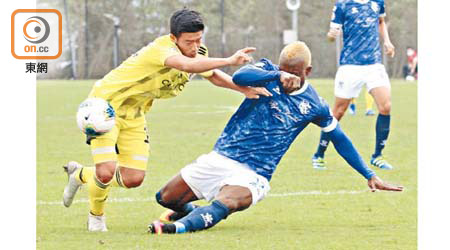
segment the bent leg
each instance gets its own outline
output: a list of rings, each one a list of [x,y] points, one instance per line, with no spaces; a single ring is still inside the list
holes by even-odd
[[[95,171],[95,167],[89,166],[91,167],[83,166],[82,168],[78,169],[75,173],[75,177],[79,183],[85,184],[89,181],[88,180],[92,179],[92,175],[93,176]]]
[[[161,190],[156,193],[155,197],[157,202],[162,206],[171,209],[161,215],[160,219],[164,221],[175,221],[185,216],[198,206],[191,203],[189,203],[193,201],[198,200],[198,198],[181,176],[181,174],[178,174],[171,179]]]
[[[181,212],[184,205],[192,201],[199,200],[195,194],[181,176],[181,174],[178,174],[172,178],[156,195],[156,199],[158,203],[165,207],[173,210],[178,212],[179,211]]]
[[[111,161],[109,162],[105,162],[96,164],[96,169],[95,173],[89,181],[88,179],[88,187],[90,206],[90,210],[91,214],[98,216],[103,215],[104,211],[105,202],[110,188],[110,184],[114,174],[116,166],[116,162]]]
[[[229,185],[225,185],[220,191],[211,205],[197,208],[185,217],[175,222],[176,229],[176,233],[192,232],[207,229],[214,226],[223,219],[225,219],[229,214],[247,209],[252,203],[252,194],[249,188],[241,186]]]

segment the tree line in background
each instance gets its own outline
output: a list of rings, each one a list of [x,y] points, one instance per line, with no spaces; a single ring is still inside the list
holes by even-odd
[[[114,67],[114,43],[115,31],[113,17],[120,19],[118,33],[118,59],[119,63],[159,36],[169,33],[169,18],[174,11],[186,6],[201,13],[207,28],[204,38],[211,57],[230,56],[237,50],[246,46],[254,46],[258,50],[252,55],[256,60],[265,57],[276,62],[283,45],[283,30],[291,29],[291,12],[286,7],[285,0],[106,0],[38,0],[38,8],[57,8],[63,15],[63,53],[60,58],[49,62],[49,73],[38,77],[55,78],[71,78],[82,79],[101,78]],[[325,40],[335,0],[303,0],[298,13],[298,37],[309,45],[313,55],[313,77],[334,77],[336,70],[336,45]],[[417,49],[417,0],[386,0],[387,21],[391,39],[396,47],[396,57],[384,59],[390,77],[401,77],[402,68],[406,61],[406,49],[409,45]],[[235,68],[227,68],[228,73],[232,73]],[[72,61],[75,66],[72,72]]]

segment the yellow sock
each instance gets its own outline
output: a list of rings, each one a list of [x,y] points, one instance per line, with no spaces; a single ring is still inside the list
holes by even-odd
[[[366,109],[366,111],[368,110],[372,110],[373,104],[374,101],[372,96],[367,92],[365,92]]]
[[[87,181],[91,179],[95,172],[95,168],[93,167],[83,167],[75,172],[75,178],[80,182],[84,184],[88,182]]]
[[[81,183],[86,184],[87,180],[91,179],[95,172],[95,167],[83,167],[75,172],[75,178]],[[111,187],[120,187],[127,188],[123,183],[122,177],[120,173],[119,168],[117,168],[113,178],[111,182]]]
[[[128,188],[123,184],[123,180],[120,171],[120,167],[117,167],[113,178],[111,182],[111,187],[117,187]]]
[[[99,216],[104,214],[104,208],[109,191],[112,180],[108,183],[103,183],[99,181],[95,174],[87,182],[88,186],[90,209],[91,214]]]

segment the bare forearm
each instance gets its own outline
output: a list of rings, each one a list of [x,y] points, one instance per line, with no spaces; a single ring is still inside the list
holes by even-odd
[[[210,82],[217,86],[234,90],[241,92],[243,91],[241,91],[243,87],[237,85],[232,81],[232,77],[226,73],[220,70],[215,69],[213,74],[212,76],[207,78]]]
[[[176,56],[170,57],[166,59],[165,64],[168,67],[175,68],[182,71],[189,73],[201,73],[210,70],[230,65],[232,64],[228,58],[209,58],[200,56],[193,58],[186,57],[179,55]]]
[[[388,29],[388,28],[384,20],[385,19],[381,20],[380,21],[379,26],[379,30],[380,36],[383,40],[384,42],[388,42],[388,43],[392,42],[390,40]]]
[[[246,47],[246,48],[239,50],[231,56],[227,58],[210,58],[202,56],[197,56],[193,58],[182,55],[174,55],[169,57],[165,59],[164,64],[166,67],[173,68],[189,73],[200,73],[214,69],[230,65],[234,66],[241,65],[245,63],[250,62],[252,58],[248,53],[254,52],[256,49],[252,47]]]
[[[262,87],[253,87],[241,86],[234,83],[231,76],[220,70],[216,69],[215,69],[212,76],[207,78],[210,82],[217,86],[234,90],[243,94],[247,97],[245,98],[253,99],[257,99],[261,96],[272,96],[272,94],[266,89]]]

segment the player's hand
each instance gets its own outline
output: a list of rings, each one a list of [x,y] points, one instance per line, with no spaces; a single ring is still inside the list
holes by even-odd
[[[403,191],[403,186],[398,186],[389,184],[382,181],[379,177],[375,176],[372,177],[372,178],[368,180],[368,185],[372,192],[375,192],[376,190],[395,191]]]
[[[265,96],[267,97],[272,96],[272,92],[271,94],[266,88],[262,87],[243,87],[242,92],[248,99],[259,99],[260,96]]]
[[[280,80],[282,84],[283,88],[286,93],[290,93],[299,89],[300,89],[301,79],[301,78],[295,75],[285,72],[282,71],[280,76]]]
[[[392,58],[394,57],[395,53],[395,49],[394,45],[390,42],[389,41],[384,43],[384,50],[386,54]]]
[[[328,40],[334,42],[336,38],[340,36],[342,32],[341,29],[335,28],[330,28],[329,32],[327,34]]]
[[[228,57],[229,63],[229,65],[236,66],[244,64],[252,61],[252,57],[248,54],[256,51],[256,48],[252,47],[248,47],[240,50],[239,50],[234,54],[230,57]]]

